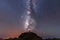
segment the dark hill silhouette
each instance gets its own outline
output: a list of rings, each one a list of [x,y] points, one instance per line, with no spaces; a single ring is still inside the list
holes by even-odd
[[[44,39],[40,38],[42,37],[36,36],[38,35],[32,32],[26,32],[22,33],[22,34],[17,37],[19,38],[14,38],[4,39],[7,40],[60,40],[60,38],[54,38],[50,39],[52,38]],[[0,40],[2,40],[1,38]]]
[[[21,40],[41,40],[43,39],[35,34],[36,33],[30,32],[24,32],[26,33],[22,33],[18,38]]]
[[[30,32],[24,32],[26,33],[22,33],[22,34],[17,37],[19,38],[11,38],[5,40],[41,40],[43,39],[35,34],[36,33]]]

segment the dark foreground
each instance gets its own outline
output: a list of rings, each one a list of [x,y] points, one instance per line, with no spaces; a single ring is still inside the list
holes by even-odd
[[[42,37],[37,36],[35,33],[31,32],[24,32],[26,33],[22,33],[19,37],[18,35],[18,38],[14,38],[4,39],[7,40],[60,40],[59,38],[55,38],[51,39],[50,38],[46,39],[42,39]],[[2,40],[1,38],[0,40]]]

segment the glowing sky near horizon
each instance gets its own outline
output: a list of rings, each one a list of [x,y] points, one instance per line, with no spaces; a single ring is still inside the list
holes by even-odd
[[[5,37],[14,37],[13,35],[17,36],[17,35],[19,35],[20,33],[25,32],[23,31],[23,25],[22,24],[24,23],[22,21],[23,21],[23,17],[20,16],[24,15],[24,13],[26,13],[26,11],[27,9],[26,8],[28,7],[26,5],[27,0],[0,0],[0,36],[1,38],[5,38]],[[37,17],[35,19],[36,22],[37,22],[37,26],[36,29],[38,31],[37,33],[40,33],[43,32],[44,34],[42,36],[45,36],[46,35],[46,37],[51,37],[51,36],[53,37],[56,36],[56,37],[60,37],[60,0],[36,0],[36,8],[34,9],[35,10],[35,13]],[[47,33],[45,34],[45,33]],[[9,36],[8,36],[9,35]]]

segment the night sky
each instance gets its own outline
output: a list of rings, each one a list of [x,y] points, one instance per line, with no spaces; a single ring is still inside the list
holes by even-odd
[[[3,38],[13,37],[17,37],[20,33],[24,32],[23,29],[23,22],[22,19],[23,21],[22,14],[23,16],[25,11],[26,13],[26,7],[27,9],[26,2],[28,0],[0,0],[0,37]],[[38,34],[41,34],[42,32],[42,36],[51,37],[60,37],[60,0],[36,0],[36,8],[34,8],[35,14],[34,14],[36,18],[34,18],[35,20],[37,25],[35,29],[36,30]],[[38,33],[38,32],[39,32],[40,33]]]

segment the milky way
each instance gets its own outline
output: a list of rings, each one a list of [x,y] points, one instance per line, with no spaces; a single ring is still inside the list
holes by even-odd
[[[34,4],[33,0],[29,0],[25,3],[27,3],[27,9],[24,20],[24,30],[26,31],[30,31],[34,29],[35,24],[35,20],[31,17],[33,13],[32,10],[33,12],[32,7],[33,9],[33,4]]]
[[[26,0],[0,0],[0,37],[2,37],[3,38],[8,36],[9,37],[11,36],[14,37],[13,35],[19,36],[17,35],[21,33],[21,32],[25,32],[23,30],[25,29],[24,25],[26,24],[26,19],[27,19],[29,18],[24,16],[27,16],[27,11],[29,14],[28,9],[29,4],[27,3],[30,3]],[[37,26],[35,28],[35,25],[32,26],[34,26],[33,30],[36,28],[39,33],[38,34],[42,33],[42,32],[46,35],[49,36],[51,34],[54,38],[54,36],[59,37],[60,37],[60,0],[35,0],[37,1],[33,0],[33,7],[35,11],[36,12],[31,14],[33,15],[29,16],[36,22]],[[37,17],[35,15],[36,13]],[[36,1],[36,5],[35,3]],[[34,22],[33,23],[34,25]],[[37,32],[36,31],[36,33],[37,33]],[[45,34],[45,33],[46,33],[47,34]],[[41,35],[40,34],[40,36],[41,36]],[[43,34],[43,36],[44,36],[44,35]],[[10,35],[10,36],[9,36],[9,35]]]

